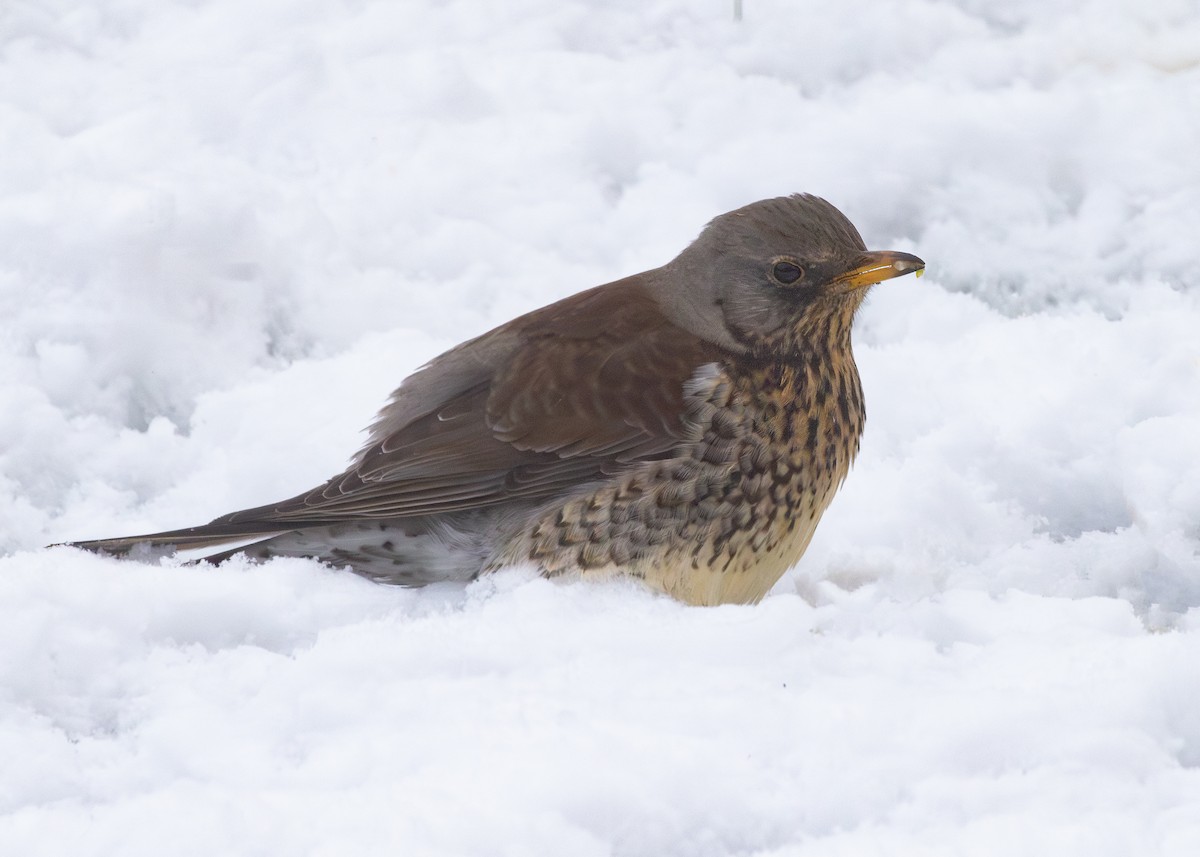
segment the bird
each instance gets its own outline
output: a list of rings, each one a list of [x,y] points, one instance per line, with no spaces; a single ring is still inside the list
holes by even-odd
[[[440,581],[468,581],[505,567],[531,565],[546,577],[567,579],[627,576],[689,605],[754,604],[800,559],[859,449],[865,418],[863,390],[852,352],[851,325],[871,286],[908,273],[923,274],[925,261],[904,251],[868,251],[857,229],[836,207],[816,195],[794,194],[755,202],[714,218],[676,258],[661,267],[580,292],[509,321],[434,358],[402,382],[370,426],[365,444],[344,472],[291,499],[223,515],[205,525],[144,535],[67,543],[93,552],[147,557],[173,551],[201,551],[214,564],[242,552],[252,559],[310,557],[384,583],[418,586]]]

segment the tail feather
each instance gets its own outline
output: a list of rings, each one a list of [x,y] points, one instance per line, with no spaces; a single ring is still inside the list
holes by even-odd
[[[221,547],[235,542],[250,543],[269,538],[290,531],[293,527],[268,526],[266,522],[248,522],[229,524],[211,524],[156,533],[114,538],[67,542],[51,546],[68,546],[111,555],[122,556],[143,549],[150,551],[188,551]]]
[[[338,567],[346,567],[373,580],[404,585],[421,585],[441,581],[474,579],[486,565],[491,551],[488,539],[491,524],[476,514],[469,519],[452,523],[444,519],[408,519],[390,522],[303,522],[300,526],[267,520],[231,523],[222,518],[205,525],[125,537],[67,542],[60,545],[139,560],[154,560],[171,554],[186,562],[203,561],[216,564],[242,553],[255,561],[275,557],[308,557]]]

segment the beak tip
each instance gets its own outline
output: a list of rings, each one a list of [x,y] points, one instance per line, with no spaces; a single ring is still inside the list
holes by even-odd
[[[923,260],[915,256],[906,254],[900,258],[897,258],[893,263],[893,267],[896,271],[898,276],[913,272],[915,272],[919,275],[923,272],[926,266]]]

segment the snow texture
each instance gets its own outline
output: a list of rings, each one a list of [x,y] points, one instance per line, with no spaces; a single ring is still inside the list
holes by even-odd
[[[856,855],[1200,855],[1200,6],[1193,0],[895,0],[747,0],[740,24],[728,0],[437,2],[433,0],[4,0],[0,27],[0,855]],[[671,259],[712,216],[759,198],[800,191],[822,194],[848,213],[872,248],[918,252],[929,272],[880,285],[858,319],[855,344],[870,413],[861,456],[800,565],[757,607],[687,608],[625,582],[554,584],[515,569],[468,585],[396,590],[302,560],[203,568],[121,562],[43,544],[189,525],[307,489],[344,467],[391,388],[429,357],[524,310]]]

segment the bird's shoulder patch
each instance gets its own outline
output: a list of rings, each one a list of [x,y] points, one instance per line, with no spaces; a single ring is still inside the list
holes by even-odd
[[[588,455],[642,456],[663,453],[688,435],[685,399],[695,387],[697,368],[712,364],[718,348],[670,323],[650,297],[620,283],[578,296],[587,306],[592,325],[588,336],[581,336],[576,324],[579,307],[570,298],[553,312],[544,312],[523,330],[524,342],[496,372],[487,401],[486,419],[495,437],[518,448],[567,456]]]

